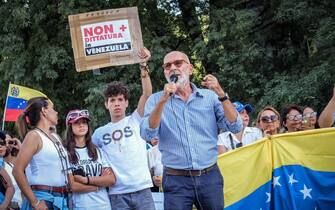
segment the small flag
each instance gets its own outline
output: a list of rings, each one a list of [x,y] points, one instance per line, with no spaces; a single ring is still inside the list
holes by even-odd
[[[27,105],[28,100],[35,97],[47,97],[46,95],[36,90],[22,86],[17,85],[13,84],[10,84],[9,87],[7,97],[6,109],[4,119],[5,117],[5,121],[16,121],[19,115],[23,112]]]

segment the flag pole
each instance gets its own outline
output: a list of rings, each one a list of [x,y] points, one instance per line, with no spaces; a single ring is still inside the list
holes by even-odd
[[[8,99],[9,89],[11,82],[10,80],[9,82],[8,89],[6,99],[4,111],[3,117],[2,128],[1,130],[3,131],[4,130],[5,120],[5,116],[7,107]]]

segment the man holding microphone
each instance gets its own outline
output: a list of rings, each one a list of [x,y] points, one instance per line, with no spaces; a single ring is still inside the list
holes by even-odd
[[[217,144],[219,129],[236,133],[240,131],[242,127],[242,122],[238,113],[230,101],[228,95],[221,87],[217,79],[212,75],[205,75],[202,85],[209,89],[201,89],[196,87],[190,80],[193,70],[193,65],[191,64],[187,55],[178,51],[172,51],[165,56],[163,67],[165,77],[169,83],[165,84],[164,90],[154,94],[146,102],[144,117],[141,123],[141,137],[149,142],[153,138],[159,138],[159,148],[162,153],[162,162],[164,166],[163,180],[164,200],[164,210],[170,209],[191,210],[194,203],[198,209],[218,209],[222,210],[224,206],[223,193],[223,178],[216,163],[217,157]]]

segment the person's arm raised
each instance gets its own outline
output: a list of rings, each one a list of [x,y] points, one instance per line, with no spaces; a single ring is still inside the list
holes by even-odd
[[[142,118],[144,114],[144,107],[147,100],[150,96],[152,93],[152,85],[149,73],[149,70],[147,62],[150,59],[151,55],[149,50],[145,48],[142,48],[138,54],[138,55],[140,58],[145,59],[145,62],[141,63],[140,62],[140,67],[141,75],[140,73],[141,78],[142,90],[142,94],[139,100],[137,108],[137,111]]]
[[[224,97],[225,96],[225,92],[224,91],[220,85],[217,79],[217,78],[210,74],[209,74],[204,77],[204,81],[200,84],[212,90],[220,97]],[[238,116],[236,109],[230,101],[231,100],[226,100],[222,102],[222,103],[224,110],[224,115],[227,120],[232,123],[236,121]]]
[[[333,95],[329,102],[325,108],[322,112],[320,116],[318,121],[321,128],[331,127],[334,122],[334,118],[333,114],[335,113],[335,86],[333,89]]]
[[[176,84],[171,82],[166,84],[165,83],[163,94],[162,96],[151,113],[150,112],[149,121],[149,128],[158,128],[158,126],[159,126],[162,113],[165,104],[168,100],[170,96],[176,92],[177,88]]]

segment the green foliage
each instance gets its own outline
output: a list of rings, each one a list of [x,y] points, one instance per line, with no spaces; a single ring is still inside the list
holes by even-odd
[[[257,111],[266,105],[272,105],[279,109],[286,104],[295,103],[303,106],[312,105],[320,111],[330,98],[335,76],[335,38],[334,1],[328,0],[317,1],[313,0],[228,1],[194,0],[190,1],[182,0],[157,1],[153,0],[137,1],[130,0],[110,1],[103,0],[91,1],[86,0],[52,1],[24,1],[13,0],[0,2],[0,105],[0,112],[3,112],[9,80],[10,82],[40,90],[50,97],[55,104],[60,116],[59,131],[65,130],[64,119],[68,110],[75,108],[88,108],[92,114],[94,127],[102,125],[110,120],[104,105],[102,91],[107,83],[114,81],[122,81],[128,85],[132,95],[130,102],[129,113],[136,107],[141,90],[138,65],[133,65],[104,68],[98,76],[89,71],[77,73],[75,69],[68,22],[68,15],[100,10],[132,6],[138,6],[143,37],[145,46],[151,50],[152,57],[149,64],[154,91],[162,89],[165,80],[161,66],[164,55],[171,50],[180,50],[189,55],[195,68],[193,80],[197,85],[206,73],[214,74],[233,100],[252,103]],[[13,124],[7,124],[6,128],[13,130]]]

